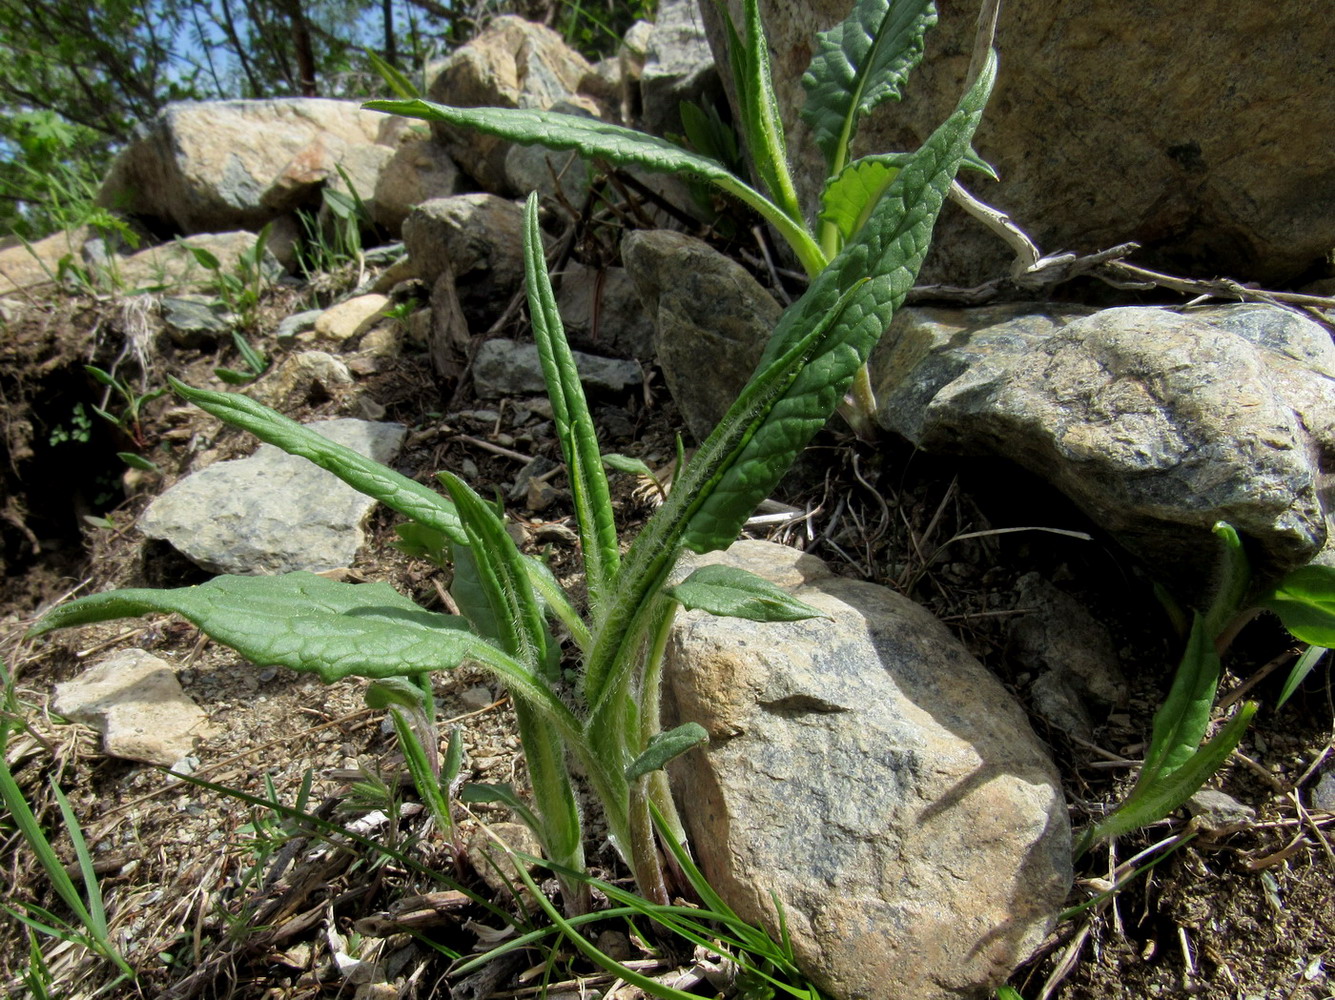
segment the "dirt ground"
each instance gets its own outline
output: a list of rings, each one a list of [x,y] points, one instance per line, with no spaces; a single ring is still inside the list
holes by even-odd
[[[216,447],[223,458],[249,451],[245,437],[164,397],[149,406],[140,435],[163,475],[126,475],[114,452],[134,446],[95,418],[85,441],[57,440],[76,410],[100,399],[80,366],[114,357],[128,321],[120,305],[58,298],[28,312],[0,336],[0,415],[8,459],[0,524],[0,657],[11,672],[24,728],[10,737],[6,759],[67,864],[75,859],[49,787],[54,781],[68,794],[94,856],[114,940],[140,975],[101,996],[270,998],[531,995],[559,996],[636,995],[568,951],[494,964],[479,977],[449,977],[451,958],[495,937],[504,920],[480,903],[442,896],[458,884],[507,913],[517,904],[482,880],[480,861],[462,848],[480,824],[510,818],[491,806],[462,811],[455,844],[426,829],[382,714],[364,707],[360,682],[324,686],[312,678],[252,667],[177,619],[117,622],[26,640],[23,633],[41,611],[68,595],[127,585],[180,585],[201,580],[199,571],[137,535],[133,520],[152,496],[185,472],[191,448]],[[1225,696],[1262,677],[1246,692],[1265,706],[1236,754],[1213,783],[1256,812],[1227,832],[1199,832],[1184,813],[1081,859],[1069,905],[1084,905],[1108,887],[1112,870],[1157,843],[1177,846],[1115,894],[1069,917],[1011,983],[1027,1000],[1182,996],[1316,1000],[1335,996],[1334,816],[1305,810],[1314,782],[1333,765],[1330,672],[1319,669],[1280,712],[1272,711],[1292,653],[1279,629],[1261,621],[1246,632],[1226,661]],[[1082,599],[1112,630],[1133,692],[1101,720],[1092,743],[1079,741],[1032,717],[1061,769],[1076,826],[1126,792],[1180,645],[1143,572],[1057,495],[989,462],[936,460],[887,442],[872,448],[833,428],[822,434],[775,498],[811,515],[781,532],[781,540],[815,552],[843,572],[897,587],[940,616],[1027,706],[1031,678],[1008,655],[1009,596],[1019,576],[1036,569]],[[51,690],[108,651],[144,648],[176,665],[183,688],[210,717],[194,777],[349,825],[378,807],[391,815],[370,834],[453,881],[443,884],[404,861],[325,843],[305,825],[151,767],[105,757],[94,732],[50,715]],[[410,352],[367,370],[347,393],[288,399],[282,408],[299,418],[355,414],[358,397],[372,398],[411,430],[398,468],[426,483],[440,468],[467,468],[482,495],[510,486],[521,463],[488,447],[553,457],[550,424],[524,399],[486,407],[430,377],[425,357]],[[466,774],[471,780],[524,782],[505,693],[481,673],[465,669],[436,680],[443,731],[462,726]],[[596,403],[608,448],[666,465],[679,423],[662,390]],[[438,607],[449,576],[390,547],[396,515],[380,510],[348,579],[386,581],[427,607]],[[559,571],[574,565],[568,494],[557,476],[555,497],[540,511],[515,500],[508,509],[534,551],[550,545]],[[3,901],[63,908],[10,823],[0,822]],[[79,947],[40,939],[54,997],[90,997],[114,975]],[[214,387],[212,368],[234,357],[157,346],[151,373]],[[22,997],[30,945],[18,921],[0,917],[0,993]],[[361,921],[412,895],[431,894],[430,918],[385,937],[368,936]],[[691,966],[693,958],[622,937],[628,953],[648,975]],[[634,527],[651,503],[632,476],[614,480],[621,525]],[[1033,524],[1094,533],[1092,542],[1037,532],[952,540],[957,534]],[[626,877],[606,846],[594,838],[588,850],[594,871],[612,880]],[[256,342],[280,359],[284,351],[261,333]]]

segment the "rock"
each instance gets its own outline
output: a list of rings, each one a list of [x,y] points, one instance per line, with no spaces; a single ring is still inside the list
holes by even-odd
[[[77,264],[81,259],[81,249],[92,233],[83,226],[67,231],[61,231],[25,245],[12,237],[0,242],[0,295],[7,295],[23,289],[32,289],[53,284],[59,277],[61,259],[68,257]]]
[[[654,324],[625,268],[611,267],[598,270],[573,262],[565,267],[557,294],[558,306],[568,339],[573,344],[613,355],[647,361],[654,358]]]
[[[349,368],[341,359],[322,351],[310,350],[291,355],[284,359],[275,372],[261,382],[259,395],[273,403],[278,403],[300,389],[302,396],[309,396],[317,384],[327,393],[337,386],[352,384],[354,380]]]
[[[290,346],[301,333],[314,330],[316,320],[326,311],[322,309],[314,309],[297,313],[286,317],[280,321],[275,332],[275,339],[284,346]]]
[[[926,611],[883,587],[833,576],[821,560],[771,543],[745,541],[702,560],[740,566],[766,577],[830,617],[766,625],[690,612],[674,625],[665,662],[664,725],[696,720],[710,732],[709,749],[689,752],[670,767],[698,861],[710,883],[740,916],[779,934],[775,892],[800,966],[824,994],[856,1000],[901,996],[932,1000],[984,995],[1029,955],[1054,924],[1071,882],[1071,836],[1059,778],[1023,712],[1001,685]]]
[[[221,273],[237,276],[241,267],[242,255],[253,253],[258,238],[252,232],[238,231],[234,232],[197,234],[184,241],[178,241],[148,248],[125,256],[113,255],[109,258],[108,270],[98,278],[106,286],[124,291],[168,289],[179,295],[194,293],[215,294],[218,281],[217,274],[200,264],[191,247],[209,252],[218,262]],[[269,276],[278,273],[280,266],[266,253],[264,268]]]
[[[495,398],[503,396],[545,393],[546,387],[536,345],[499,338],[482,343],[473,363],[474,388],[480,398]],[[588,392],[621,393],[642,383],[642,371],[637,363],[600,357],[572,351],[581,382]]]
[[[1091,702],[1106,707],[1123,704],[1128,690],[1109,631],[1083,605],[1035,573],[1028,573],[1017,580],[1016,609],[1028,612],[1014,621],[1010,629],[1011,653],[1023,666],[1044,675],[1042,684],[1035,683],[1033,693],[1040,714],[1058,726],[1088,741],[1093,738],[1093,722],[1087,705]]]
[[[545,200],[572,206],[577,213],[584,203],[588,192],[590,167],[587,161],[577,153],[550,150],[544,147],[514,145],[507,152],[505,158],[505,170],[510,189],[523,193],[535,191]],[[561,104],[554,109],[571,112]]]
[[[1320,778],[1312,792],[1310,804],[1310,810],[1335,814],[1335,770],[1328,770]]]
[[[648,35],[640,79],[643,129],[655,135],[681,134],[682,126],[678,107],[683,100],[698,102],[706,91],[712,91],[711,99],[722,100],[723,94],[698,3],[693,0],[660,0],[653,28]]]
[[[581,81],[591,68],[586,60],[567,46],[555,31],[512,15],[496,17],[480,35],[450,55],[429,87],[429,100],[453,106],[548,109],[561,100],[583,103],[595,115],[597,108],[576,94]],[[433,122],[431,132],[463,169],[488,190],[501,194],[520,193],[509,190],[504,166],[508,143],[498,138]]]
[[[230,314],[214,299],[197,296],[163,296],[160,301],[161,315],[169,337],[178,346],[189,349],[200,349],[214,344],[234,328],[235,318]]]
[[[493,892],[508,895],[516,885],[521,885],[516,874],[518,861],[508,856],[506,849],[540,858],[543,852],[536,836],[528,827],[520,823],[500,822],[478,828],[468,841],[466,851],[468,862]],[[535,867],[527,864],[524,869],[531,874]]]
[[[693,237],[669,231],[631,231],[622,240],[622,256],[626,269],[657,331],[655,353],[669,389],[689,430],[697,440],[704,440],[746,384],[782,311],[777,302],[739,265]]]
[[[494,703],[495,698],[491,689],[481,685],[469,687],[460,694],[460,702],[466,710],[471,712],[486,709]]]
[[[371,293],[350,298],[327,309],[315,320],[314,329],[317,336],[340,343],[366,332],[380,320],[391,302],[386,295]]]
[[[127,649],[103,659],[71,681],[55,685],[54,713],[89,725],[103,733],[103,751],[110,756],[170,767],[193,751],[197,739],[207,734],[207,716],[183,691],[171,665],[141,649]]]
[[[401,233],[403,223],[414,206],[429,200],[454,195],[459,183],[459,169],[443,148],[425,135],[410,137],[401,144],[378,178],[370,211],[374,221],[395,236]]]
[[[1005,208],[1047,251],[1094,251],[1134,239],[1147,247],[1137,260],[1204,277],[1219,275],[1281,283],[1322,262],[1335,242],[1335,177],[1324,149],[1311,137],[1335,133],[1335,101],[1310,102],[1309,82],[1329,73],[1328,6],[1321,0],[1298,0],[1279,19],[1263,6],[1208,0],[1183,24],[1179,5],[1163,0],[1138,3],[1132,18],[1118,5],[1052,4],[1043,0],[1008,0],[1001,12],[997,42],[1000,78],[974,144],[1001,175],[1000,184],[966,176],[964,184],[986,201]],[[926,35],[926,57],[908,80],[904,102],[888,101],[862,122],[853,154],[916,149],[953,109],[961,94],[975,30],[977,5],[938,4],[941,22]],[[849,0],[760,0],[760,15],[768,37],[779,109],[803,202],[812,214],[826,168],[799,115],[806,98],[800,82],[815,47],[815,32],[829,29],[849,14]],[[958,212],[949,211],[939,224],[921,280],[969,286],[1006,272],[1010,257],[993,235]],[[719,65],[728,65],[720,12],[707,2],[700,7]],[[742,25],[740,0],[728,0],[734,21]],[[1239,157],[1240,141],[1253,153]]]
[[[1187,804],[1196,825],[1209,836],[1216,837],[1240,830],[1256,819],[1256,811],[1224,792],[1214,789],[1202,788],[1191,796]]]
[[[1276,307],[1243,305],[1182,312],[1147,307],[1026,315],[1010,310],[903,310],[871,361],[881,423],[925,450],[964,455],[993,454],[1012,460],[1052,483],[1188,600],[1198,600],[1211,579],[1218,549],[1209,531],[1218,520],[1228,521],[1253,543],[1249,553],[1260,579],[1278,576],[1313,559],[1330,536],[1327,487],[1335,454],[1335,346],[1322,326]]]
[[[518,204],[490,194],[470,194],[432,200],[414,208],[403,225],[404,243],[421,279],[431,286],[447,269],[454,278],[462,307],[470,319],[484,328],[498,316],[523,281],[523,211]]]
[[[375,502],[306,460],[263,443],[249,458],[216,463],[186,477],[157,498],[139,519],[140,530],[150,538],[163,539],[202,568],[211,572],[249,575],[276,574],[295,570],[324,571],[351,565],[364,538],[360,524]],[[314,422],[309,428],[381,463],[391,460],[406,433],[402,425],[342,419]]]
[[[394,121],[383,114],[362,110],[356,102],[303,98],[172,103],[138,130],[132,141],[116,158],[97,198],[100,204],[132,215],[157,220],[188,234],[235,228],[255,228],[309,201],[320,185],[337,176],[336,165],[350,158],[355,147],[376,144],[383,134],[389,144]]]

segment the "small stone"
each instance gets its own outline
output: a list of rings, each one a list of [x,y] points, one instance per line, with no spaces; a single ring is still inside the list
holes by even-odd
[[[302,311],[289,316],[281,320],[275,332],[275,337],[280,345],[290,345],[300,333],[314,329],[316,322],[325,311],[320,309]]]
[[[536,394],[546,391],[536,345],[503,339],[495,339],[484,343],[479,349],[474,362],[473,373],[475,391],[482,398]],[[620,394],[643,383],[643,376],[639,365],[633,362],[598,357],[580,352],[572,352],[581,381],[588,390]]]
[[[479,711],[488,707],[494,703],[495,699],[492,691],[484,686],[473,686],[462,692],[459,697],[461,703],[468,711]]]
[[[236,319],[214,300],[202,297],[184,296],[175,297],[167,296],[160,300],[161,315],[169,336],[175,345],[189,349],[198,349],[215,344],[219,338],[232,330]]]
[[[282,362],[276,371],[261,384],[259,394],[269,401],[280,401],[296,391],[308,394],[316,384],[327,392],[338,386],[352,384],[353,377],[348,367],[341,359],[326,352],[312,350],[289,356]]]
[[[489,824],[477,830],[470,838],[466,848],[466,855],[469,862],[490,888],[497,893],[505,893],[517,882],[516,871],[518,862],[508,858],[505,846],[511,850],[537,857],[542,855],[541,847],[532,831],[524,824],[509,822]],[[532,872],[532,866],[524,866],[527,872]]]
[[[1312,793],[1310,809],[1317,811],[1335,813],[1335,769],[1327,771],[1319,780]]]
[[[381,318],[390,303],[387,296],[373,293],[352,298],[326,309],[314,323],[314,330],[320,337],[340,342],[362,334]]]
[[[185,695],[170,664],[143,650],[131,649],[114,654],[85,671],[75,680],[56,685],[53,709],[57,714],[88,724],[103,733],[103,751],[111,756],[172,767],[192,752],[197,739],[207,734],[207,715]]]
[[[1194,822],[1209,836],[1221,836],[1241,829],[1254,820],[1256,815],[1254,809],[1239,802],[1231,796],[1219,790],[1204,788],[1197,791],[1188,801],[1187,805],[1194,818]]]

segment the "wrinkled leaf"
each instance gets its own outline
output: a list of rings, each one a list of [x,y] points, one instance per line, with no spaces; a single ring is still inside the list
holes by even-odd
[[[710,614],[762,622],[796,621],[822,616],[822,612],[797,599],[771,582],[746,570],[722,565],[708,565],[695,570],[684,581],[666,590],[669,595],[689,610],[702,610]]]
[[[187,244],[187,248],[199,265],[209,271],[218,273],[221,269],[221,264],[218,258],[206,248]]]
[[[449,539],[444,533],[413,521],[395,525],[394,529],[399,539],[391,543],[395,548],[411,557],[424,559],[441,568],[449,561],[447,557]]]
[[[250,372],[245,373],[224,367],[218,367],[213,370],[214,375],[220,380],[227,384],[240,386],[248,384],[256,378],[255,374]]]
[[[959,108],[907,162],[878,202],[866,224],[781,319],[756,370],[760,373],[791,352],[835,310],[839,310],[836,329],[822,341],[756,429],[693,514],[684,544],[699,553],[729,545],[745,521],[791,465],[810,437],[825,424],[908,293],[927,253],[935,221],[979,121],[996,74],[996,60],[993,54]]]
[[[1259,603],[1275,613],[1287,629],[1299,640],[1316,646],[1335,647],[1335,567],[1310,565],[1289,573],[1275,589]]]
[[[568,344],[547,270],[538,218],[538,195],[533,192],[526,202],[524,221],[524,252],[527,295],[534,337],[553,414],[554,423],[568,475],[583,552],[585,576],[592,607],[598,608],[619,567],[620,553],[610,494],[593,422],[572,353]]]
[[[367,687],[363,697],[367,707],[380,711],[393,706],[397,706],[414,711],[421,711],[423,707],[424,692],[417,684],[405,677],[388,677],[371,682]]]
[[[649,773],[663,768],[672,760],[696,746],[707,744],[709,740],[707,731],[698,723],[690,722],[666,732],[657,733],[651,738],[647,747],[625,771],[626,781],[632,782]]]
[[[817,36],[817,50],[801,82],[808,93],[802,116],[812,127],[813,138],[825,156],[830,174],[841,169],[857,126],[857,119],[888,99],[900,99],[902,87],[911,69],[922,60],[926,30],[936,23],[936,9],[931,0],[858,0],[848,19]]]
[[[222,576],[197,586],[165,590],[129,589],[81,598],[52,610],[33,627],[34,636],[58,628],[160,612],[178,612],[214,639],[236,650],[253,663],[316,673],[326,683],[346,676],[391,677],[456,666],[470,656],[493,658],[485,643],[467,629],[465,619],[425,611],[384,583],[356,585],[336,582],[305,571],[269,577]]]
[[[1228,522],[1220,521],[1213,526],[1212,532],[1220,541],[1222,548],[1215,586],[1215,597],[1205,616],[1205,627],[1207,635],[1212,639],[1219,636],[1242,607],[1250,586],[1250,566],[1237,531]]]

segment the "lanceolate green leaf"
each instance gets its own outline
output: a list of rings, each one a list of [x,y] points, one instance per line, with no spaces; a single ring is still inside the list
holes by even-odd
[[[890,186],[909,156],[905,153],[885,153],[862,157],[848,164],[834,177],[827,181],[821,197],[820,220],[836,227],[840,237],[840,246],[861,228],[880,198]],[[992,168],[971,149],[961,164],[961,169],[969,169],[981,172],[994,179],[996,175]]]
[[[800,224],[802,220],[802,214],[788,166],[785,138],[772,81],[768,46],[758,8],[758,0],[744,0],[745,29],[747,36],[741,68],[746,77],[746,86],[739,93],[748,144],[755,167],[770,196],[786,214]]]
[[[709,181],[756,210],[781,232],[810,274],[824,266],[825,258],[804,226],[715,161],[659,138],[605,122],[554,112],[529,109],[457,108],[419,100],[414,101],[371,101],[364,108],[469,128],[525,145],[539,145],[556,150],[574,150],[583,156],[601,158],[619,166],[633,166],[656,172],[693,175]]]
[[[709,739],[707,731],[698,723],[690,722],[666,732],[661,732],[652,737],[648,746],[627,769],[625,774],[626,780],[632,782],[651,772],[665,767],[667,763],[696,746],[707,744]]]
[[[1275,613],[1290,632],[1300,640],[1316,646],[1335,647],[1335,566],[1310,565],[1294,571],[1287,576],[1274,591],[1261,601],[1262,605]]]
[[[547,672],[547,635],[541,612],[541,604],[535,597],[522,557],[494,509],[459,478],[447,472],[438,474],[454,501],[469,541],[469,554],[476,577],[476,589],[490,607],[483,619],[485,632],[495,632],[495,640],[508,654],[522,662],[537,676]]]
[[[336,476],[352,487],[419,523],[441,532],[455,542],[466,543],[466,538],[452,504],[434,491],[350,449],[335,443],[304,426],[239,393],[221,393],[193,388],[169,377],[168,381],[177,394],[226,422],[250,432],[260,439],[289,453],[305,458]]]
[[[1221,665],[1205,617],[1196,615],[1186,649],[1168,696],[1155,714],[1150,744],[1136,786],[1149,785],[1169,776],[1197,750],[1206,732],[1217,688]]]
[[[638,642],[648,624],[649,597],[669,573],[682,544],[699,553],[726,547],[814,433],[826,422],[910,289],[927,251],[935,220],[981,116],[997,70],[993,54],[957,110],[907,163],[864,227],[782,318],[750,383],[692,461],[666,503],[650,521],[623,562],[613,602],[595,625],[596,641],[586,666],[585,692],[598,716],[601,699],[621,684],[617,660],[623,645]]]
[[[1121,806],[1082,837],[1077,847],[1077,856],[1097,840],[1119,836],[1156,822],[1181,806],[1219,770],[1240,741],[1257,709],[1256,702],[1247,702],[1210,741],[1196,750],[1171,773],[1162,773],[1151,782],[1138,781],[1132,793]]]
[[[936,9],[931,0],[858,0],[849,18],[817,37],[817,51],[802,81],[809,95],[801,116],[811,124],[815,141],[824,154],[831,175],[837,173],[845,163],[858,118],[886,100],[901,98],[901,89],[911,69],[922,60],[925,31],[936,22]]]
[[[482,652],[486,644],[470,632],[464,619],[425,611],[383,583],[356,585],[335,582],[305,571],[269,577],[221,576],[197,586],[166,590],[128,589],[81,598],[52,610],[33,628],[33,635],[64,627],[158,612],[177,612],[254,663],[317,673],[326,683],[346,676],[391,677],[456,666],[464,659]]]
[[[714,564],[698,568],[679,584],[667,589],[666,593],[688,610],[702,610],[713,615],[735,617],[761,622],[795,621],[822,616],[822,612],[797,599],[768,580],[740,568]]]
[[[847,242],[865,223],[871,211],[898,174],[910,155],[905,153],[891,153],[860,158],[847,166],[827,182],[821,197],[820,221],[835,225],[842,242]]]
[[[996,55],[991,53],[977,81],[952,115],[907,162],[877,204],[866,224],[781,319],[756,370],[760,373],[790,351],[839,307],[838,331],[800,371],[740,453],[722,474],[691,520],[684,543],[698,553],[729,545],[757,505],[768,494],[813,434],[825,424],[907,295],[925,258],[935,222],[979,121],[996,74]]]
[[[565,461],[582,542],[586,580],[591,606],[598,607],[618,568],[620,557],[612,504],[594,426],[548,276],[538,221],[538,196],[530,194],[525,209],[524,249],[527,293],[534,334],[551,404],[558,438]]]

